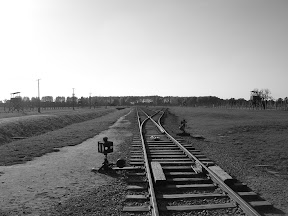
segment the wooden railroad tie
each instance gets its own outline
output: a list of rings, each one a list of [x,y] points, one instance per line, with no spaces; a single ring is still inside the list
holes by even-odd
[[[154,181],[156,186],[165,184],[166,182],[166,178],[161,165],[159,162],[151,162],[151,167],[153,175]]]
[[[232,178],[234,177],[232,177],[222,169],[218,166],[209,166],[208,169],[209,169],[217,175],[223,182],[229,186],[232,186],[236,181],[237,180]]]

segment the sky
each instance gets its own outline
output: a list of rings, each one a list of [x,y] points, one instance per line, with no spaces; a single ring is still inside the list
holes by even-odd
[[[288,0],[282,0],[134,0],[0,0],[0,100],[9,99],[10,93],[21,92],[21,97],[38,97],[38,78],[39,82],[40,96],[72,96],[73,88],[76,97],[103,96],[143,96],[150,95],[187,97],[192,96],[216,96],[223,99],[236,98],[249,99],[251,90],[268,88],[271,92],[271,96],[276,99],[288,96]]]

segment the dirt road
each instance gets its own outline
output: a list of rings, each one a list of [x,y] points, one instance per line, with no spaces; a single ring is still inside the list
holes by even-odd
[[[97,152],[97,142],[101,140],[105,136],[109,137],[109,140],[114,141],[114,149],[124,141],[125,137],[132,136],[132,133],[127,129],[131,123],[123,116],[113,125],[109,129],[77,146],[61,148],[59,152],[50,153],[27,163],[18,165],[0,167],[0,209],[9,215],[40,215],[42,211],[49,208],[53,205],[61,205],[61,203],[70,197],[89,190],[92,187],[104,185],[111,177],[96,173],[91,172],[92,167],[99,168],[103,162],[104,156]]]

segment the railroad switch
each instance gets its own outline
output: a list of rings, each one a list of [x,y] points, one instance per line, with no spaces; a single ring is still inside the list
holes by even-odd
[[[107,137],[104,137],[103,140],[103,142],[98,142],[98,152],[104,154],[105,157],[101,167],[99,168],[98,172],[112,171],[115,164],[108,161],[108,154],[113,152],[113,142],[110,141],[109,142]],[[125,160],[123,159],[118,159],[116,163],[116,166],[120,168],[123,168],[125,165]],[[95,171],[95,168],[93,168],[92,171]]]
[[[180,122],[181,124],[179,128],[183,133],[187,133],[186,132],[185,130],[187,121],[184,119]]]
[[[109,142],[107,137],[104,137],[103,140],[103,142],[98,142],[98,151],[99,153],[103,153],[105,155],[104,162],[103,161],[102,165],[98,171],[98,172],[107,171],[112,169],[113,163],[109,163],[107,155],[113,152],[113,142],[110,141]]]
[[[187,122],[184,118],[180,123],[179,129],[183,132],[182,133],[178,133],[177,135],[184,136],[190,136],[190,134],[185,131]]]

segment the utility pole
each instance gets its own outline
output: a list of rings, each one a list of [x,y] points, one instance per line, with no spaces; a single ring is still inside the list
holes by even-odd
[[[73,110],[75,110],[74,101],[74,87],[73,89],[72,100],[73,106]]]
[[[91,110],[91,93],[89,93],[89,104]]]
[[[38,83],[38,113],[42,112],[40,110],[40,94],[39,81],[41,79],[37,79]]]

